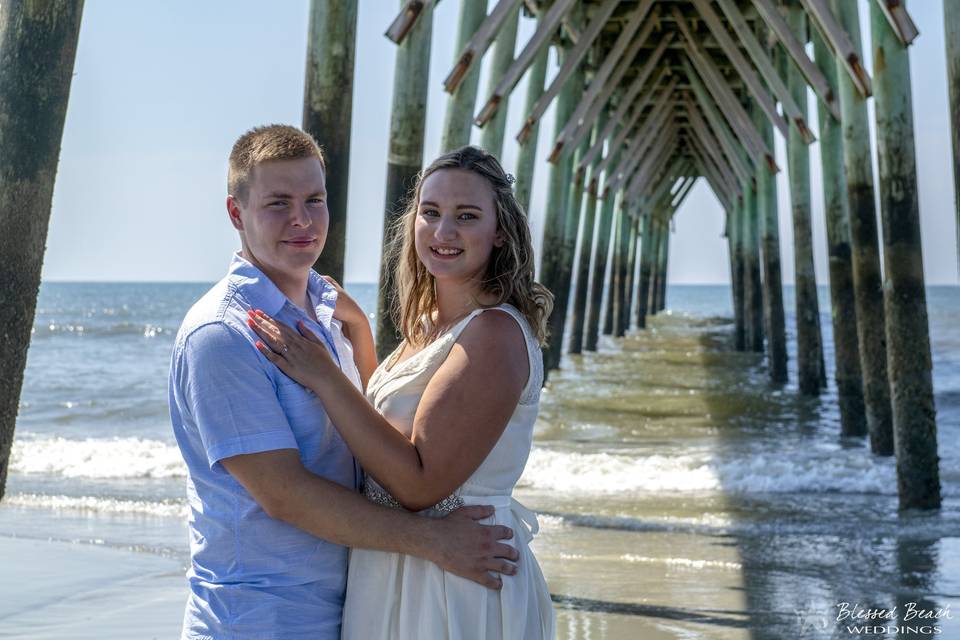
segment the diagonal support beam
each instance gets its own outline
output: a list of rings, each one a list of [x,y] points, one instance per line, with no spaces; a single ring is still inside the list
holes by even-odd
[[[602,164],[609,179],[605,178],[605,194],[606,192],[606,185],[617,186],[622,183],[622,179],[631,172],[646,149],[654,146],[654,139],[661,135],[669,122],[672,115],[670,109],[666,106],[669,102],[669,94],[663,106],[656,112],[651,111],[648,117],[632,137],[629,145],[625,144],[613,150],[614,154],[609,154]]]
[[[633,174],[634,170],[643,162],[649,161],[652,156],[646,152],[652,148],[655,155],[658,151],[662,152],[676,132],[675,123],[665,127],[667,118],[671,115],[668,111],[663,119],[664,124],[657,127],[658,133],[654,136],[649,136],[645,138],[638,138],[636,143],[629,152],[630,154],[626,159],[621,161],[617,167],[608,171],[612,177],[609,185],[604,184],[604,196],[619,189]]]
[[[478,63],[494,40],[506,20],[523,0],[500,0],[492,12],[485,18],[466,45],[458,58],[456,63],[444,81],[444,88],[447,93],[453,94],[473,64]]]
[[[691,0],[694,6],[700,15],[737,72],[741,77],[755,100],[772,124],[786,137],[788,133],[788,125],[785,119],[778,113],[776,103],[764,86],[761,80],[752,67],[740,51],[739,45],[734,42],[724,25],[707,0]],[[798,126],[807,143],[813,142],[815,138],[807,127],[805,122],[802,118]]]
[[[628,122],[621,128],[616,136],[609,145],[607,156],[598,164],[597,174],[607,169],[619,149],[622,147],[627,137],[633,130],[634,126],[639,120],[644,110],[651,100],[657,86],[653,86],[649,93],[636,103],[634,111]],[[674,89],[679,82],[679,76],[672,76],[670,81],[663,90],[653,106],[644,124],[636,134],[635,139],[644,139],[654,132],[653,127],[662,122],[669,109],[669,104],[673,96]]]
[[[401,44],[404,39],[413,27],[418,19],[423,14],[435,4],[437,0],[408,0],[392,23],[384,34],[388,39],[398,45]]]
[[[793,98],[790,92],[777,72],[765,49],[760,43],[748,25],[736,4],[733,0],[717,0],[720,6],[740,41],[745,47],[753,62],[774,94],[780,102],[784,112],[797,128],[806,144],[812,143],[816,138],[809,129],[800,107]]]
[[[620,82],[623,76],[630,67],[639,50],[646,42],[657,23],[655,19],[648,20],[639,34],[636,34],[656,0],[642,0],[634,11],[611,50],[596,73],[581,101],[555,141],[553,150],[548,158],[550,162],[555,163],[568,139],[571,149],[575,147],[591,129],[594,120]]]
[[[497,110],[502,99],[512,91],[541,49],[549,44],[549,40],[555,33],[562,19],[574,5],[576,0],[557,0],[543,16],[538,23],[538,27],[514,62],[507,70],[480,112],[475,118],[475,124],[479,127],[483,127],[493,116]]]
[[[872,80],[863,65],[861,58],[850,37],[842,27],[828,5],[826,0],[800,0],[801,4],[817,25],[827,42],[841,61],[850,76],[855,87],[862,97],[866,98],[872,96]]]
[[[676,156],[677,144],[677,136],[675,132],[669,143],[661,149],[659,154],[649,156],[646,162],[639,168],[626,188],[624,198],[624,202],[633,202],[641,190],[645,190],[657,182],[657,178],[672,157],[678,163],[681,159]]]
[[[725,211],[730,211],[733,203],[735,199],[721,182],[714,170],[705,163],[701,154],[695,152],[694,157],[695,166],[700,173],[706,180],[711,189],[723,207]]]
[[[666,68],[661,68],[651,85],[651,89],[640,99],[636,101],[634,109],[628,122],[621,126],[615,138],[610,141],[607,147],[608,151],[607,156],[597,165],[606,168],[614,158],[615,152],[622,147],[627,135],[631,132],[653,97],[662,80],[668,76]],[[616,123],[608,122],[587,154],[593,162],[602,151],[606,137],[610,135]],[[676,76],[671,76],[671,81],[662,95],[664,103],[669,100],[669,95],[680,79]],[[596,178],[602,172],[598,170],[593,173],[594,177],[589,188],[596,192]],[[652,109],[649,117],[653,117],[654,112]]]
[[[722,164],[718,164],[696,136],[691,136],[689,140],[692,150],[700,156],[704,165],[710,168],[715,177],[717,183],[724,188],[725,192],[733,199],[742,193],[742,183],[738,182],[735,176],[731,173],[729,169]]]
[[[707,119],[720,141],[721,146],[731,165],[738,165],[737,173],[741,175],[754,175],[754,170],[748,163],[745,157],[750,155],[744,142],[736,131],[731,129],[727,121],[721,113],[721,108],[711,97],[688,59],[684,59],[683,64],[697,101],[706,115]]]
[[[691,30],[686,20],[676,5],[672,5],[672,12],[676,22],[684,36],[684,47],[693,65],[700,74],[711,93],[724,112],[731,125],[737,132],[756,162],[766,161],[771,173],[777,173],[779,169],[776,164],[773,150],[766,145],[744,108],[708,55],[701,47]]]
[[[663,37],[658,45],[646,61],[636,77],[627,90],[621,97],[616,111],[607,123],[597,140],[581,161],[577,169],[584,167],[595,159],[602,149],[604,143],[612,134],[617,125],[623,121],[626,116],[627,111],[633,104],[637,95],[643,88],[647,80],[657,66],[663,54],[674,37],[673,32],[668,32]],[[653,84],[654,90],[666,73],[666,69],[662,67]]]
[[[905,47],[910,45],[916,38],[919,34],[919,31],[904,5],[904,0],[875,0],[884,14],[892,29],[899,40]]]
[[[808,83],[829,110],[835,119],[839,121],[841,117],[836,90],[807,54],[804,46],[792,32],[783,17],[770,0],[752,0],[754,6],[763,22],[771,29],[799,69]],[[740,36],[740,29],[735,21],[731,18],[732,23]],[[722,6],[730,4],[730,0],[720,0]],[[779,79],[779,75],[773,66],[774,76]],[[765,77],[768,72],[764,71]],[[772,82],[767,78],[768,83]]]
[[[744,184],[750,184],[751,174],[742,173],[742,169],[735,163],[727,162],[724,158],[722,152],[723,147],[702,117],[699,110],[688,97],[685,106],[685,110],[692,130],[696,137],[713,161],[727,173],[735,184],[737,178]]]
[[[618,5],[620,0],[605,0],[604,4],[595,13],[587,27],[580,35],[579,41],[567,53],[564,57],[562,66],[547,89],[527,116],[521,131],[517,134],[516,139],[520,144],[524,144],[530,135],[532,128],[544,114],[552,101],[576,69]]]

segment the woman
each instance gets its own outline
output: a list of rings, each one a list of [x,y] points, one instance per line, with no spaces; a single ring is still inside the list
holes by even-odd
[[[439,517],[465,504],[491,504],[497,509],[491,521],[513,528],[520,558],[501,580],[491,576],[492,590],[446,572],[428,561],[394,553],[354,549],[351,555],[342,633],[344,638],[553,638],[554,616],[546,584],[528,545],[538,526],[532,513],[510,497],[528,459],[543,377],[541,353],[553,296],[534,280],[533,251],[525,215],[512,193],[512,180],[493,156],[473,146],[442,155],[422,173],[410,204],[398,225],[393,254],[398,299],[394,315],[404,339],[394,353],[377,367],[368,323],[360,307],[340,290],[336,316],[347,327],[366,388],[366,400],[339,371],[323,344],[302,325],[297,332],[257,312],[249,322],[264,341],[257,347],[285,373],[314,391],[366,473],[365,495],[382,504]]]

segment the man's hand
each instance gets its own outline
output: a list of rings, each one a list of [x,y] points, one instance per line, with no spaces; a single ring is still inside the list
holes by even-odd
[[[467,506],[459,509],[442,519],[431,520],[430,560],[445,570],[478,583],[492,589],[501,589],[502,579],[490,573],[514,575],[517,570],[515,563],[519,558],[519,553],[515,547],[499,541],[513,539],[513,529],[500,525],[480,525],[478,521],[493,515],[494,509],[488,506]]]

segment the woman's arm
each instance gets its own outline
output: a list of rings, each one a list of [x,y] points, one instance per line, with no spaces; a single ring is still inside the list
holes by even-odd
[[[271,346],[261,345],[261,351],[283,371],[315,392],[321,400],[327,413],[358,460],[399,502],[409,509],[420,510],[431,506],[454,491],[475,471],[493,448],[514,411],[529,373],[526,345],[522,331],[514,319],[505,313],[484,312],[470,322],[426,388],[418,407],[411,438],[407,439],[379,414],[340,372],[316,337],[304,339],[288,328],[258,316],[253,327]],[[286,356],[279,355],[280,343],[287,346]]]

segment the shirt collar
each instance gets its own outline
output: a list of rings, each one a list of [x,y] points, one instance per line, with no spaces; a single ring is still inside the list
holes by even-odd
[[[228,272],[228,277],[237,289],[255,309],[260,309],[269,315],[275,317],[287,303],[293,304],[265,273],[236,252],[233,256]],[[312,269],[309,274],[307,288],[308,296],[314,307],[319,324],[328,330],[332,321],[337,298],[337,290]]]

